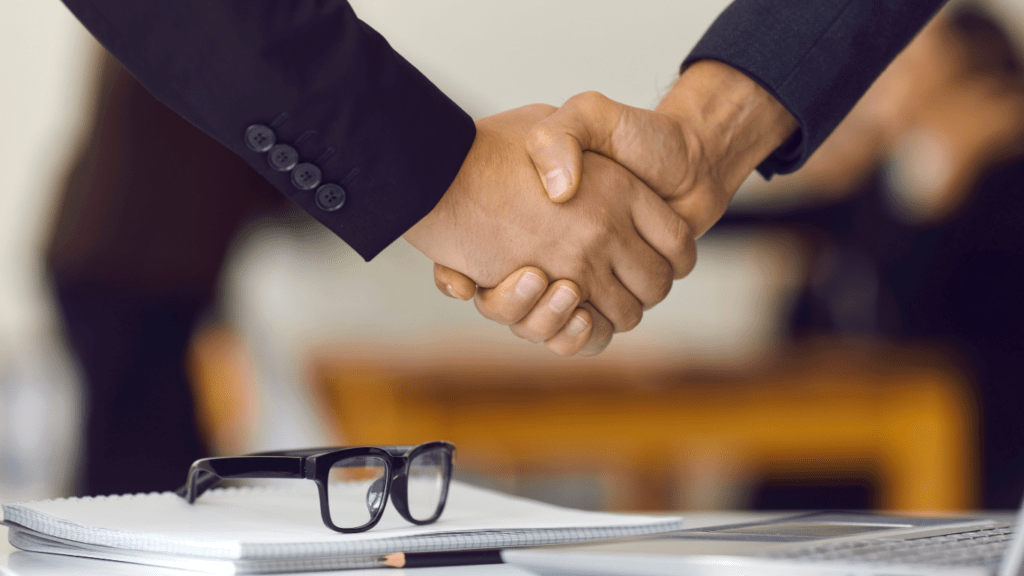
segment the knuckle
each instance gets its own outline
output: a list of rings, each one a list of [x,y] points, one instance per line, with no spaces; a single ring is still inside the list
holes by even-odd
[[[440,265],[435,263],[433,270],[434,281],[437,288],[443,292],[447,292],[447,285],[451,283],[447,273],[448,269]]]
[[[703,193],[694,196],[691,201],[692,205],[687,209],[691,214],[688,219],[692,223],[691,228],[695,237],[703,236],[723,215],[727,209],[729,196],[720,187],[708,184]]]
[[[556,146],[559,139],[559,133],[549,122],[543,121],[531,129],[527,143],[528,151],[534,153]]]
[[[697,249],[695,240],[691,235],[687,240],[677,262],[674,267],[674,277],[677,279],[683,278],[691,273],[695,267],[697,262]]]
[[[675,268],[674,279],[680,279],[685,277],[691,273],[695,267],[697,262],[697,253],[695,243],[691,243],[683,256]]]
[[[608,98],[598,91],[585,91],[570,98],[565,104],[573,108],[578,108],[584,111],[592,111],[601,108],[607,104]]]
[[[682,278],[691,272],[696,263],[696,249],[695,238],[692,230],[683,218],[674,218],[666,234],[668,238],[668,249],[670,253],[667,259],[672,263],[674,280]]]
[[[544,334],[540,333],[530,325],[522,323],[512,324],[513,331],[520,337],[534,344],[542,342],[547,339]]]
[[[642,319],[643,315],[643,309],[638,303],[637,305],[629,306],[615,324],[615,332],[620,333],[630,331],[638,326]]]
[[[538,115],[544,114],[549,115],[556,111],[558,109],[552,105],[540,103],[536,103],[534,104],[527,105],[522,108],[527,112]]]
[[[476,308],[481,315],[490,320],[503,325],[509,325],[517,322],[520,318],[517,311],[505,306],[496,305],[491,299],[483,299],[477,296],[474,300]]]
[[[531,318],[530,329],[536,337],[536,341],[541,342],[557,337],[565,323],[565,318],[559,313],[548,310],[544,313],[537,315],[537,318]]]
[[[643,187],[642,183],[627,170],[618,166],[612,166],[612,169],[606,170],[607,174],[602,176],[604,183],[613,191],[621,193],[626,192],[629,198],[635,199]]]
[[[522,337],[528,341],[535,344],[543,342],[546,338],[542,335],[532,330],[524,331]]]
[[[653,287],[652,293],[650,297],[650,301],[645,303],[649,307],[663,301],[669,294],[674,284],[674,278],[670,267],[666,262],[666,274],[659,274]]]
[[[588,236],[578,238],[581,249],[571,256],[563,270],[556,275],[567,280],[564,284],[574,289],[578,296],[578,301],[583,302],[588,300],[596,276],[594,271],[598,268],[595,253],[598,239]]]
[[[601,353],[612,342],[613,334],[610,329],[599,332],[595,332],[585,345],[580,349],[579,354],[583,356],[593,356]]]
[[[513,325],[509,326],[509,330],[514,336],[518,338],[523,338],[521,339],[525,340],[529,339],[522,335],[522,334],[517,326],[513,324]]]
[[[512,333],[519,338],[524,339],[530,341],[526,334],[524,334],[522,330],[520,325],[516,324],[513,324],[508,327]]]
[[[569,357],[577,353],[576,347],[559,339],[553,339],[545,342],[546,347],[553,353],[562,357]]]

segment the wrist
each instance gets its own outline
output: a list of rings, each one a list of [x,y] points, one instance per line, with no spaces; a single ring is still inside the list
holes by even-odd
[[[771,154],[790,139],[798,127],[797,121],[772,95],[748,76],[726,64],[713,60],[702,60],[694,63],[685,70],[655,110],[677,119],[685,132],[693,134],[701,156],[718,174],[723,186],[731,195],[753,170]]]

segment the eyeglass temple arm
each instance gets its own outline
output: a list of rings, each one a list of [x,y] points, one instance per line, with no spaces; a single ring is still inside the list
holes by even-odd
[[[305,458],[280,456],[249,456],[243,457],[210,458],[197,460],[190,469],[186,484],[177,489],[176,493],[187,500],[191,504],[206,491],[224,479],[249,478],[304,478],[304,468]]]
[[[300,456],[305,457],[317,455],[343,448],[321,448],[292,450],[270,451],[254,453],[248,456]],[[417,446],[415,445],[380,445],[375,447],[386,451],[393,456],[403,456]]]

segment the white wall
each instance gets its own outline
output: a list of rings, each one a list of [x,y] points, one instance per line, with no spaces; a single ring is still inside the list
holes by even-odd
[[[0,92],[0,123],[3,133],[0,143],[0,350],[36,332],[48,316],[45,301],[40,298],[42,271],[39,265],[40,250],[46,234],[56,184],[63,177],[67,158],[82,120],[85,102],[82,95],[90,74],[93,57],[92,40],[58,0],[4,0],[0,5],[0,76],[4,88]]]
[[[95,53],[93,43],[60,2],[49,0],[3,0],[0,5],[0,126],[3,134],[0,138],[0,463],[0,500],[60,495],[66,493],[75,463],[79,412],[78,391],[74,372],[59,343],[41,264],[42,243],[46,236],[57,182],[63,177],[67,158],[82,122],[84,103],[82,94],[89,78]]]
[[[728,2],[724,0],[474,0],[353,0],[357,14],[381,32],[397,50],[413,62],[476,118],[527,104],[540,102],[557,105],[578,92],[598,89],[610,97],[635,106],[652,107],[675,78],[679,64],[702,33]]]

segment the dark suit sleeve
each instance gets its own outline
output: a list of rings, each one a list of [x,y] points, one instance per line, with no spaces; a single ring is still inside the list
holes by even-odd
[[[800,167],[834,129],[884,69],[941,7],[945,0],[736,0],[721,14],[684,62],[683,67],[699,59],[719,60],[745,73],[776,97],[796,117],[800,127],[799,134],[767,159],[758,169],[766,178],[775,173],[789,173]]]
[[[476,135],[472,119],[386,43],[382,37],[358,19],[344,0],[64,0],[67,6],[114,56],[158,99],[244,159],[277,188],[347,242],[364,258],[371,259],[432,209],[453,181]],[[300,190],[292,182],[290,173],[271,169],[266,154],[247,148],[244,137],[248,125],[271,125],[278,141],[298,150],[299,160],[320,167],[322,183],[342,183],[346,201],[338,210],[324,211],[315,201],[315,190]]]

